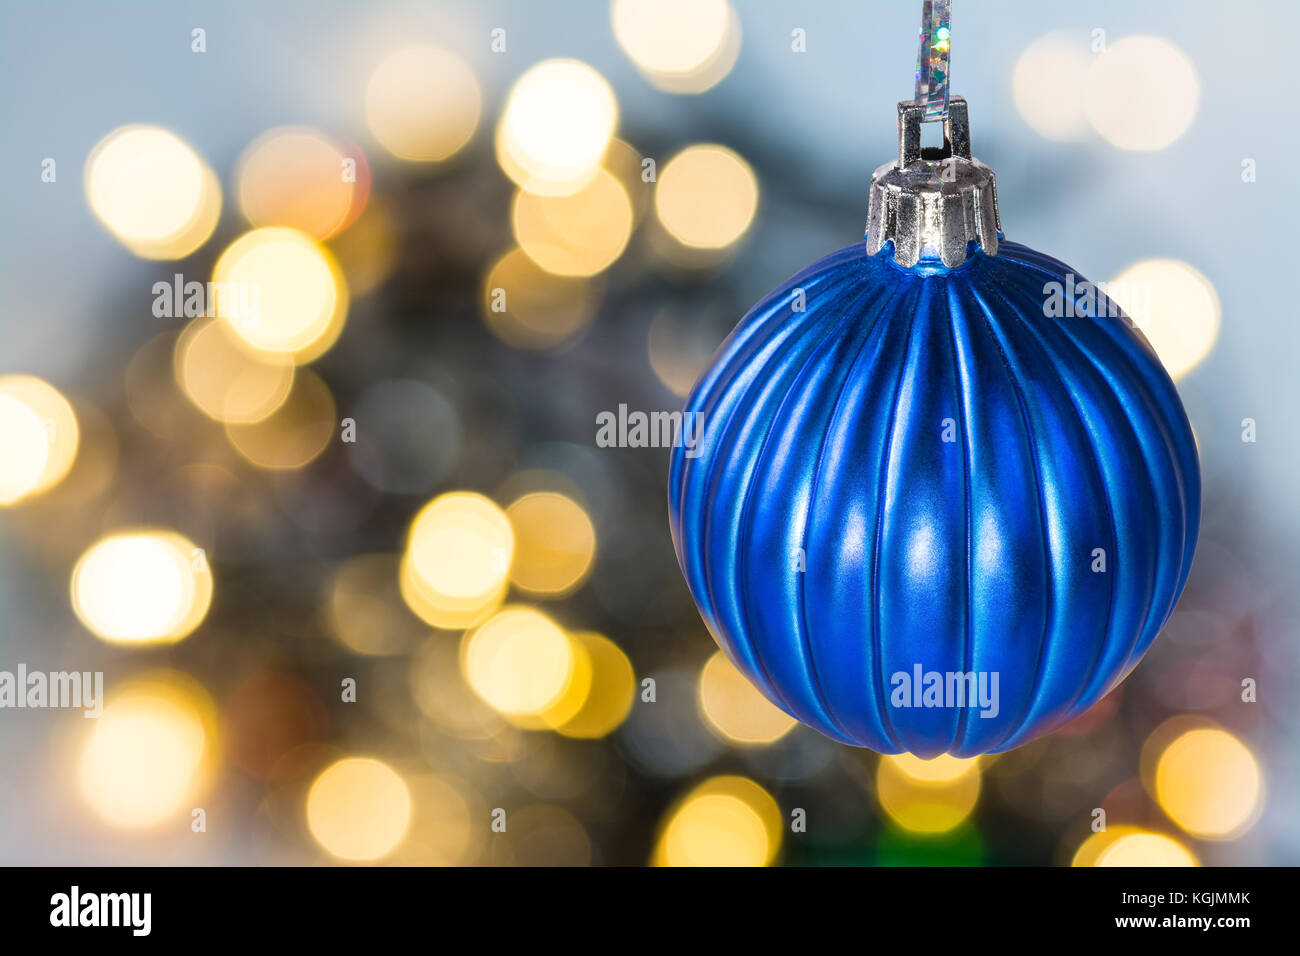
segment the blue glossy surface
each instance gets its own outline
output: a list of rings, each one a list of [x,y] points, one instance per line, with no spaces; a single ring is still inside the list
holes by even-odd
[[[884,752],[970,755],[1008,750],[1051,731],[1091,707],[1134,668],[1168,617],[1185,583],[1197,537],[1201,485],[1194,439],[1174,386],[1148,344],[1123,316],[1049,318],[1044,314],[1045,283],[1066,282],[1069,266],[1005,240],[995,258],[976,251],[960,269],[904,270],[858,243],[817,262],[767,297],[741,320],[689,397],[686,410],[704,415],[698,458],[673,449],[669,487],[670,522],[678,559],[707,626],[738,667],[780,708],[835,740]],[[998,673],[999,713],[987,718],[971,707],[894,707],[892,674],[922,671]],[[798,288],[805,290],[806,311],[791,311]],[[1105,549],[1106,571],[1093,570],[1096,548]]]

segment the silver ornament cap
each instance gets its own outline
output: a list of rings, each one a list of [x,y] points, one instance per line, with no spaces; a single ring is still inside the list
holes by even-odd
[[[969,118],[965,99],[953,96],[949,101],[947,116],[943,119],[944,146],[925,148],[921,147],[921,129],[926,110],[923,104],[907,101],[898,104],[899,155],[897,161],[880,166],[871,177],[866,238],[867,255],[875,256],[892,241],[894,259],[899,265],[910,269],[924,259],[937,259],[950,269],[965,263],[969,244],[973,242],[987,255],[996,256],[1001,228],[993,169],[971,157]]]

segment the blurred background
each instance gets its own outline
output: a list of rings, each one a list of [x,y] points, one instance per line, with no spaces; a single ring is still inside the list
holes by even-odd
[[[997,171],[1005,234],[1135,294],[1125,303],[1175,377],[1201,446],[1205,491],[1202,537],[1187,592],[1147,659],[1118,690],[1066,730],[1005,755],[977,760],[886,758],[831,743],[772,708],[718,655],[677,571],[665,517],[666,449],[602,447],[595,437],[600,412],[675,410],[729,329],[759,296],[818,257],[862,239],[868,175],[896,152],[895,103],[911,96],[920,2],[653,0],[368,4],[250,0],[227,3],[6,3],[0,7],[0,196],[0,669],[104,671],[106,704],[98,721],[63,710],[0,710],[0,863],[213,864],[1300,864],[1298,753],[1296,313],[1284,275],[1294,229],[1295,71],[1270,40],[1294,14],[1290,3],[957,1],[953,21],[953,90],[970,101],[974,153]]]

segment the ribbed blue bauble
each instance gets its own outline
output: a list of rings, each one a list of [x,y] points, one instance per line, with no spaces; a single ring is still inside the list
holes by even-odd
[[[900,157],[873,175],[868,238],[809,266],[754,307],[727,339],[687,400],[686,413],[699,416],[699,444],[673,449],[669,487],[670,522],[679,562],[706,624],[734,663],[778,707],[834,740],[887,753],[972,755],[1006,751],[1058,728],[1096,703],[1134,668],[1167,620],[1187,579],[1197,536],[1201,484],[1194,438],[1172,381],[1146,340],[1114,304],[1063,263],[1000,238],[993,173],[970,156],[965,102],[954,98],[943,149],[920,150],[919,115],[900,103]]]

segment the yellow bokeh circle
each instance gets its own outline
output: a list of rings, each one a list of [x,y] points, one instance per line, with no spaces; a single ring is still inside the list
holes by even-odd
[[[459,151],[471,139],[480,119],[482,98],[478,82],[469,66],[455,54],[436,46],[416,45],[396,50],[377,66],[368,83],[365,94],[366,121],[373,136],[396,158],[413,162],[433,162],[445,160]]]
[[[399,571],[401,594],[413,611],[429,623],[442,628],[464,628],[480,622],[498,606],[508,586],[508,577],[515,550],[514,534],[505,512],[487,497],[471,492],[452,492],[439,496],[424,506],[411,522]]]
[[[593,317],[600,297],[599,289],[586,279],[556,275],[546,271],[520,248],[510,250],[494,263],[484,280],[482,315],[485,323],[496,337],[511,347],[525,349],[547,349],[561,344],[587,325]]]
[[[787,735],[797,725],[797,721],[768,701],[731,662],[723,651],[717,651],[705,664],[699,679],[699,705],[711,730],[730,743],[749,746],[759,746],[773,743]]]
[[[213,768],[217,741],[215,708],[207,694],[194,681],[169,671],[136,678],[111,696],[83,744],[77,766],[79,790],[84,801],[102,820],[123,829],[143,829],[157,826],[193,808],[191,802],[206,786]]]
[[[671,159],[660,172],[655,193],[655,207],[658,218],[665,230],[682,245],[700,250],[719,250],[734,244],[747,232],[756,214],[759,194],[757,179],[748,163],[731,150],[713,143],[689,146]]]
[[[289,396],[295,379],[295,370],[292,364],[262,361],[251,351],[242,347],[224,323],[214,319],[200,318],[190,324],[178,338],[174,355],[174,368],[178,385],[189,400],[207,416],[221,423],[253,424],[264,420],[282,407]]]
[[[1104,52],[1094,57],[1085,77],[1084,109],[1088,120],[1102,137],[1120,149],[1139,151],[1157,151],[1169,146],[1186,132],[1197,115],[1200,99],[1200,85],[1195,66],[1181,50],[1165,38],[1157,36],[1129,36],[1112,43]]]
[[[384,762],[371,758],[349,757],[333,763],[315,779],[308,794],[306,811],[308,826],[313,837],[331,855],[346,861],[373,861],[388,855],[400,845],[410,825],[412,810],[411,794],[404,779]]]
[[[537,594],[562,595],[570,592],[584,580],[593,563],[596,547],[595,529],[585,510],[570,498],[556,492],[534,492],[522,496],[507,507],[506,514],[514,531],[516,547],[510,575],[512,582],[523,590]]]
[[[616,730],[628,715],[635,700],[636,678],[632,663],[623,650],[603,635],[592,632],[579,631],[570,633],[571,639],[584,651],[591,670],[590,686],[576,711],[555,728],[562,736],[585,739],[593,739],[606,736]]]
[[[729,73],[739,53],[741,34],[739,19],[728,0],[615,0],[611,5],[611,21],[615,37],[620,46],[646,78],[660,89],[676,93],[699,93],[714,86]]]
[[[132,125],[116,129],[100,140],[88,156],[84,175],[86,195],[94,215],[126,247],[140,257],[152,259],[179,259],[191,253],[206,241],[216,227],[221,207],[220,185],[211,169],[188,144],[171,132],[158,126]]]
[[[206,617],[213,597],[213,579],[205,553],[186,538],[174,532],[150,529],[115,533],[99,540],[84,553],[75,566],[71,578],[71,597],[74,610],[84,626],[105,641],[124,644],[174,643],[192,633]]]
[[[543,269],[558,276],[587,277],[603,272],[621,256],[630,238],[633,222],[632,204],[623,185],[608,171],[599,168],[588,183],[574,193],[561,196],[540,196],[521,189],[516,195],[512,208],[512,223],[515,237],[521,249]]]
[[[238,159],[236,176],[239,204],[246,219],[254,226],[283,226],[297,229],[318,239],[330,238],[344,228],[357,211],[354,207],[362,197],[356,175],[347,176],[349,160],[354,174],[357,157],[349,156],[325,135],[309,127],[278,127],[262,134],[247,147]]]
[[[1149,259],[1133,264],[1105,286],[1106,293],[1120,305],[1153,347],[1171,377],[1178,379],[1190,372],[1208,356],[1217,341],[1221,324],[1220,300],[1211,281],[1188,263],[1172,259]]]
[[[1220,840],[1236,838],[1253,824],[1261,803],[1263,784],[1259,763],[1249,749],[1231,733],[1218,728],[1204,727],[1188,730],[1177,737],[1161,752],[1156,765],[1154,783],[1157,800],[1171,819],[1187,832],[1202,839]]]
[[[897,825],[912,832],[930,834],[945,833],[955,828],[968,818],[975,808],[981,789],[981,777],[976,760],[966,761],[958,764],[925,762],[908,755],[881,756],[876,777],[877,796],[883,809]]]
[[[265,227],[246,233],[225,250],[214,267],[216,313],[238,339],[266,359],[306,363],[320,356],[332,346],[343,329],[348,306],[348,293],[342,273],[332,254],[308,235],[291,228]]]
[[[59,391],[41,379],[26,375],[0,376],[0,447],[5,451],[0,460],[0,507],[15,504],[48,491],[60,482],[72,468],[80,444],[80,431],[76,416],[70,403]]]
[[[1199,861],[1193,852],[1174,838],[1162,834],[1147,832],[1136,832],[1120,836],[1100,853],[1094,866],[1099,867],[1199,867]]]
[[[537,610],[522,606],[511,606],[503,609],[476,629],[466,634],[461,644],[461,666],[466,682],[490,706],[511,721],[528,728],[553,726],[576,714],[577,708],[556,717],[552,712],[565,702],[566,694],[576,682],[590,686],[591,670],[589,661],[583,666],[571,638],[550,618]]]
[[[780,850],[783,834],[783,821],[780,809],[771,795],[754,781],[737,775],[710,778],[688,793],[670,809],[661,828],[652,862],[660,866],[767,866],[773,863]]]
[[[567,195],[582,189],[595,175],[617,128],[618,108],[614,93],[608,82],[588,64],[572,59],[554,59],[541,62],[524,73],[509,92],[496,135],[496,153],[499,164],[509,177],[524,190],[543,195]]]

